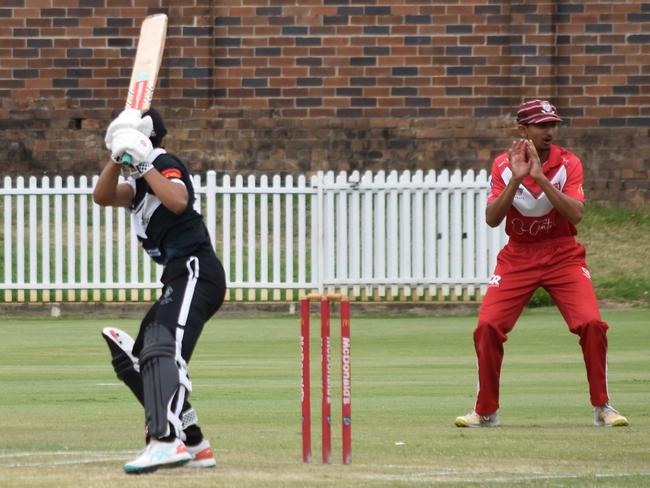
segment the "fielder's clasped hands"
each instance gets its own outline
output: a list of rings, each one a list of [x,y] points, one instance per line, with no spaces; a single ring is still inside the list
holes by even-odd
[[[529,139],[520,139],[513,142],[509,151],[509,166],[514,178],[521,179],[529,175],[536,179],[540,174],[544,175],[541,170],[541,163],[534,144]]]

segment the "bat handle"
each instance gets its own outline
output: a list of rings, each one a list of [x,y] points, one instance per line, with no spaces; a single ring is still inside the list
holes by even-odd
[[[131,155],[125,152],[122,155],[120,158],[120,162],[121,164],[130,165],[132,162],[133,161]]]

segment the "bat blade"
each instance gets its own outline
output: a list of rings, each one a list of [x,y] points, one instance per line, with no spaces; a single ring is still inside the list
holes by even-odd
[[[168,19],[166,14],[161,13],[148,16],[144,20],[142,24],[126,102],[126,108],[133,108],[144,112],[149,109],[155,88],[159,70],[162,60],[166,37]]]
[[[147,111],[151,105],[159,70],[162,60],[165,44],[168,19],[166,14],[161,13],[148,16],[144,20],[141,27],[135,59],[130,82],[125,108],[131,108],[139,110],[143,113]],[[132,158],[128,153],[124,153],[121,158],[122,163],[131,164]]]

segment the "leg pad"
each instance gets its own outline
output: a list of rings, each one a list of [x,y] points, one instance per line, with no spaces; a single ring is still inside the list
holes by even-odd
[[[141,404],[144,404],[143,388],[138,359],[133,356],[132,351],[134,340],[125,332],[115,328],[108,327],[103,329],[102,336],[105,340],[109,348],[112,357],[111,361],[115,372],[118,378],[126,384],[136,397]]]
[[[182,437],[180,411],[185,401],[186,393],[190,390],[185,363],[177,352],[175,338],[169,330],[160,324],[152,323],[145,332],[144,339],[144,345],[140,355],[140,365],[144,391],[144,402],[148,434],[157,438],[162,438],[172,434],[177,437]]]

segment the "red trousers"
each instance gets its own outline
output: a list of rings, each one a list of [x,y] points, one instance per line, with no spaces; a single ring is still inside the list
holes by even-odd
[[[596,298],[585,260],[585,248],[571,236],[537,243],[508,243],[498,255],[497,264],[479,314],[478,323],[474,332],[474,340],[478,364],[478,391],[475,411],[482,415],[488,415],[499,409],[499,381],[504,352],[503,344],[535,290],[540,287],[545,288],[553,299],[572,333],[579,335],[587,374],[591,402],[594,407],[608,403],[607,378],[607,324],[601,319]]]

